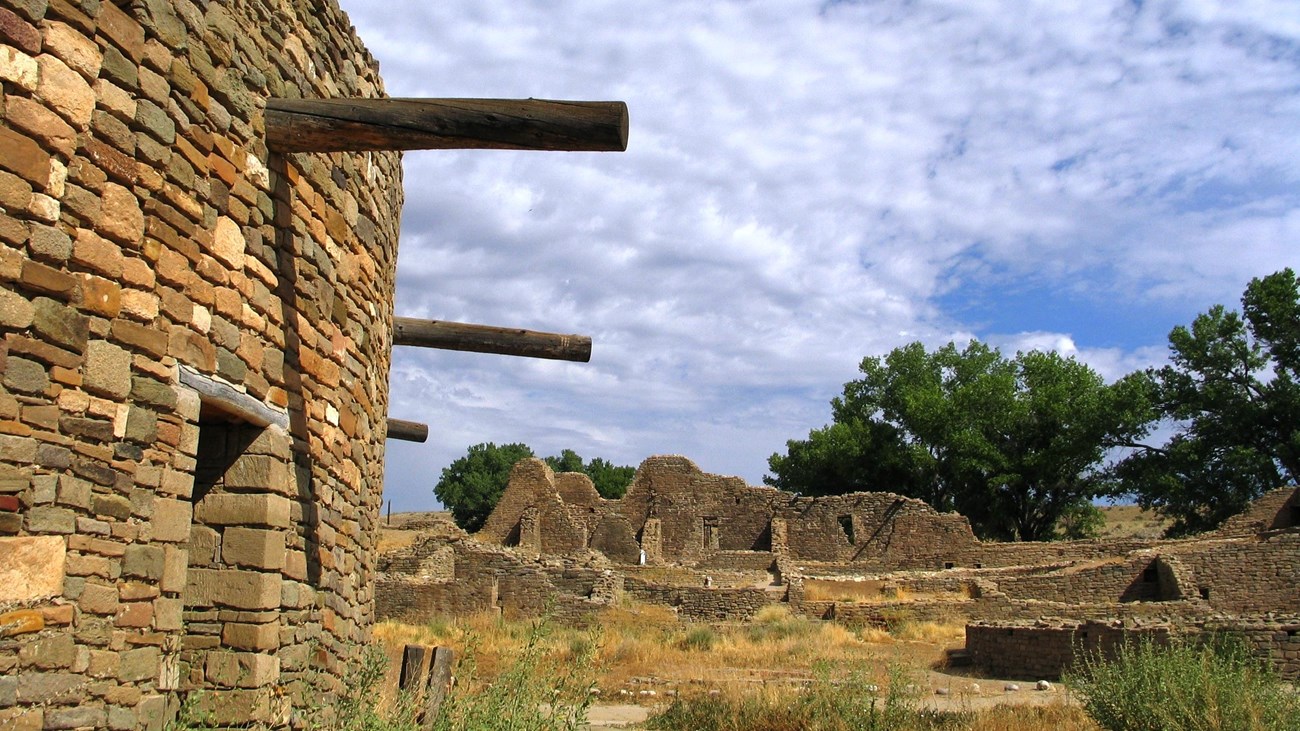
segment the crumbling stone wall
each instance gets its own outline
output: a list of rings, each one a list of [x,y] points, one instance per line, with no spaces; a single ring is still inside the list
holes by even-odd
[[[623,592],[623,580],[598,553],[580,557],[539,559],[514,550],[485,544],[454,531],[443,531],[423,536],[410,547],[381,557],[376,588],[376,614],[379,619],[420,620],[439,614],[456,616],[493,611],[508,616],[536,616],[548,612],[561,621],[575,621],[614,602]]]
[[[1122,644],[1144,641],[1165,644],[1177,640],[1197,641],[1220,635],[1235,637],[1245,642],[1261,660],[1268,662],[1283,679],[1293,681],[1300,677],[1300,620],[1293,618],[1261,617],[1243,617],[1234,619],[1202,620],[1184,623],[1107,621],[1017,623],[1013,622],[982,622],[966,627],[966,649],[973,662],[997,677],[1057,679],[1086,656],[1099,654],[1113,659]]]
[[[215,723],[289,723],[287,703],[310,679],[328,694],[372,619],[373,531],[380,503],[401,166],[397,154],[272,155],[264,144],[262,109],[268,97],[378,96],[383,93],[375,64],[331,0],[0,0],[0,553],[0,728],[159,728],[176,708],[176,692],[199,688]]]

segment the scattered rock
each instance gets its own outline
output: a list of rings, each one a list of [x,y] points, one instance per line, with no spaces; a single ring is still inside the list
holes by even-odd
[[[1040,691],[1049,691],[1053,689],[1052,685],[1049,681],[1045,680],[1039,680],[1036,684],[1036,689]]]
[[[1016,692],[1021,690],[1020,685],[1013,683],[1009,683],[1004,686],[1004,690],[1007,692]]]
[[[935,688],[935,695],[942,696],[947,696],[951,693],[949,688]]]

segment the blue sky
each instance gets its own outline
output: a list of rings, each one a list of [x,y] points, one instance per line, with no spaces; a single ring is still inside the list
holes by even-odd
[[[393,355],[391,416],[430,423],[428,444],[390,444],[386,493],[397,510],[428,508],[439,471],[475,442],[525,442],[544,455],[567,449],[629,465],[660,453],[685,454],[706,470],[761,482],[768,455],[829,420],[829,402],[863,359],[918,339],[931,346],[978,337],[1005,349],[1052,348],[1086,361],[1109,379],[1163,361],[1167,331],[1215,303],[1235,305],[1247,281],[1300,261],[1300,2],[875,0],[858,2],[522,0],[342,1],[395,96],[626,100],[632,119],[626,153],[418,152],[404,158],[406,199],[398,274],[398,315],[587,334],[594,338],[592,363],[576,364],[407,349]]]

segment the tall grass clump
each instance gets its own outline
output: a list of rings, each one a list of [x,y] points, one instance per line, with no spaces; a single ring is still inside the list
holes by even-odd
[[[1147,640],[1121,645],[1113,661],[1097,655],[1086,656],[1078,670],[1065,679],[1090,716],[1106,731],[1300,731],[1300,700],[1286,691],[1272,669],[1251,655],[1248,647],[1238,639],[1219,637],[1207,642],[1179,641],[1163,646]]]
[[[545,620],[533,624],[530,633],[516,657],[490,684],[476,683],[472,646],[457,668],[457,683],[445,701],[432,727],[433,731],[576,731],[584,726],[588,709],[593,698],[594,659],[599,643],[595,640],[570,642],[563,662],[548,658],[548,648],[544,641],[549,630]]]
[[[742,693],[678,696],[666,710],[646,721],[646,727],[658,731],[787,731],[793,729],[804,731],[876,731],[944,728],[946,720],[942,715],[920,710],[918,693],[909,673],[898,666],[891,667],[887,689],[882,692],[870,679],[866,665],[859,663],[844,674],[833,675],[827,665],[818,666],[814,682],[803,688],[766,689]]]
[[[819,631],[820,626],[804,616],[793,614],[787,606],[774,604],[764,607],[757,612],[744,630],[750,642],[759,643],[805,638]]]

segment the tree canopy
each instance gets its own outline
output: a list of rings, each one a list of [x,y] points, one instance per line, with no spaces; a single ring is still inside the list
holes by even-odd
[[[1134,374],[1127,378],[1155,407],[1157,416],[1175,429],[1172,437],[1162,445],[1132,444],[1134,452],[1115,467],[1118,489],[1135,495],[1143,507],[1154,508],[1175,520],[1170,533],[1177,536],[1213,528],[1268,490],[1295,482],[1300,475],[1300,282],[1290,268],[1249,282],[1242,299],[1244,317],[1217,304],[1196,318],[1190,327],[1176,326],[1169,335],[1171,362],[1166,366]]]
[[[499,446],[492,443],[483,443],[469,447],[466,455],[457,459],[444,469],[433,491],[439,501],[451,511],[454,521],[462,528],[471,532],[480,529],[500,499],[508,483],[511,470],[518,461],[536,456],[531,448],[521,442]],[[623,496],[634,475],[636,468],[614,465],[601,458],[594,458],[587,463],[573,450],[565,449],[560,455],[543,458],[555,472],[580,472],[588,475],[603,498],[612,499]]]
[[[1011,359],[975,340],[961,350],[953,342],[931,353],[919,342],[896,349],[884,357],[865,358],[860,367],[863,377],[845,384],[842,395],[832,402],[833,424],[811,432],[807,440],[787,442],[787,455],[775,454],[768,460],[772,474],[764,481],[779,488],[812,495],[864,490],[888,490],[925,500],[938,509],[962,511],[982,538],[1038,540],[1054,537],[1061,518],[1086,509],[1092,499],[1108,491],[1100,469],[1107,447],[1139,436],[1148,418],[1142,391],[1125,382],[1110,387],[1086,364],[1048,352],[1018,353]]]

